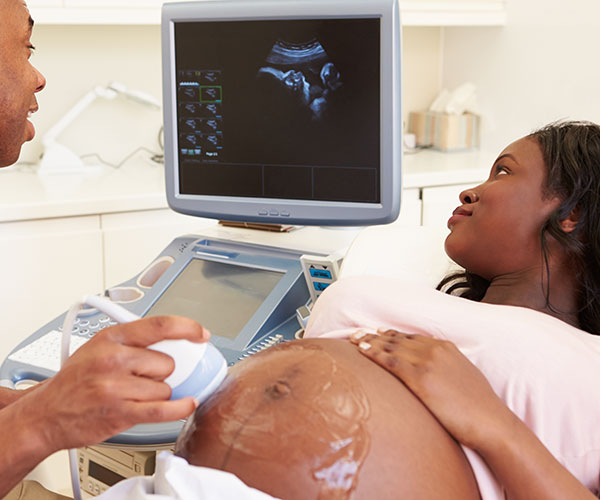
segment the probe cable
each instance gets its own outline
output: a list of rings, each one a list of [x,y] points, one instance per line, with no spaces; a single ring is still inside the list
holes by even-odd
[[[106,314],[119,323],[126,323],[140,318],[128,311],[112,303],[109,299],[95,295],[87,295],[72,305],[65,317],[61,338],[61,349],[60,366],[62,367],[69,357],[71,335],[75,321],[82,307],[86,305],[96,309]],[[76,449],[70,449],[68,452],[71,477],[71,482],[74,500],[82,500]]]
[[[87,297],[80,301],[76,302],[69,310],[66,315],[63,325],[61,340],[61,355],[60,364],[61,368],[67,360],[69,356],[70,343],[70,339],[75,320],[81,308],[85,302]],[[82,500],[80,485],[80,481],[77,460],[77,450],[75,449],[68,450],[70,472],[71,474],[71,483],[74,500]]]

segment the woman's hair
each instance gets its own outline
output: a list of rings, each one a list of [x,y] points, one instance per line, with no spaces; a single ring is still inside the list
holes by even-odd
[[[541,149],[547,170],[546,183],[543,188],[545,196],[557,196],[563,201],[545,223],[540,232],[542,254],[546,270],[546,301],[549,308],[554,310],[549,301],[549,275],[547,235],[551,235],[567,252],[573,262],[579,287],[578,306],[578,318],[580,328],[593,334],[600,334],[600,126],[589,122],[562,121],[550,124],[532,133],[528,137],[537,141]],[[468,270],[445,277],[436,288],[471,300],[480,301],[484,297],[490,282]],[[559,224],[573,212],[578,216],[576,228],[570,232],[563,231]]]

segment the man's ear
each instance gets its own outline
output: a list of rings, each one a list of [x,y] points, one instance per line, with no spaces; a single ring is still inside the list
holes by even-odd
[[[568,217],[562,220],[559,224],[561,228],[565,233],[569,233],[573,231],[577,227],[579,216],[579,208],[577,207],[572,210]]]

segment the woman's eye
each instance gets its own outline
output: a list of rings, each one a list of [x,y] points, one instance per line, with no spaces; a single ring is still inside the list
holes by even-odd
[[[505,166],[501,165],[497,165],[494,170],[494,176],[497,176],[507,174],[509,173],[508,169]]]
[[[29,51],[29,56],[30,58],[33,54],[35,50],[35,46],[34,46],[31,44],[30,43],[27,47]]]

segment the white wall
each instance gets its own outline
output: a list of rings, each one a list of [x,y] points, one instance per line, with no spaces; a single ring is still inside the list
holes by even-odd
[[[427,109],[440,90],[442,79],[441,53],[442,28],[422,27],[409,27],[403,29],[403,63],[402,67],[403,101],[403,119],[407,123],[408,112]]]
[[[468,80],[476,84],[483,117],[483,147],[500,150],[514,140],[551,121],[564,118],[583,119],[600,122],[600,101],[598,93],[600,78],[599,50],[600,32],[600,1],[594,0],[507,0],[508,24],[501,28],[448,28],[444,29],[443,86],[453,88]]]
[[[32,41],[37,49],[31,61],[47,78],[47,88],[38,95],[40,109],[33,119],[37,132],[37,138],[23,149],[21,161],[36,161],[42,151],[40,138],[68,109],[91,89],[99,85],[105,86],[112,81],[117,81],[132,89],[144,91],[161,100],[161,71],[160,26],[54,26],[42,25],[35,27]],[[131,102],[121,100],[117,102],[98,101],[91,107],[60,137],[60,141],[80,154],[98,152],[114,163],[141,144],[154,149],[158,148],[156,137],[162,121],[161,113]]]

